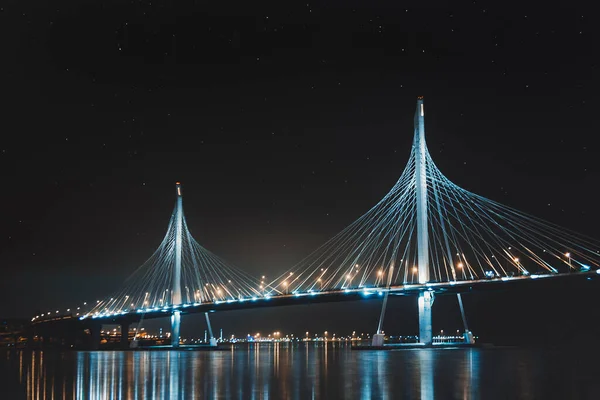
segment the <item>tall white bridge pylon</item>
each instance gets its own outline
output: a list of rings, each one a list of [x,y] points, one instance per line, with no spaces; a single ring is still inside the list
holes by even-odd
[[[417,101],[414,122],[414,141],[408,162],[398,181],[379,203],[295,266],[271,282],[269,286],[279,293],[301,293],[333,290],[421,284],[523,276],[535,274],[557,274],[596,269],[600,266],[600,242],[463,189],[446,178],[436,166],[427,148],[425,137],[425,112],[424,101],[421,96]],[[431,308],[433,303],[433,291],[423,290],[418,298],[420,341],[428,345],[432,342]],[[462,312],[462,301],[459,294],[459,302]],[[463,322],[467,328],[463,312]]]

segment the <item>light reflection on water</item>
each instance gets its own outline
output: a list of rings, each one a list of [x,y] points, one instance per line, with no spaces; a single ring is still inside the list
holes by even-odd
[[[574,362],[561,354],[550,355],[545,352],[513,349],[483,349],[375,351],[352,351],[348,346],[313,344],[287,344],[238,346],[225,351],[211,351],[43,352],[0,352],[0,398],[13,399],[216,399],[372,399],[483,399],[600,398],[600,387],[596,380],[579,371],[571,373],[564,363]]]

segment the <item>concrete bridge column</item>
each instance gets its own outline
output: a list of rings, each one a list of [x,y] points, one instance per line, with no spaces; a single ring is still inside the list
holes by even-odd
[[[181,321],[181,312],[179,311],[174,311],[171,317],[171,347],[176,348],[180,347],[179,346],[180,329]]]
[[[205,312],[205,317],[207,324],[208,329],[210,336],[209,342],[211,346],[215,347],[217,346],[217,342],[215,337],[214,337],[210,321],[208,312]],[[205,342],[206,340],[206,333],[205,335]]]
[[[434,301],[434,297],[433,292],[427,291],[420,293],[418,299],[419,329],[419,342],[426,345],[431,345],[433,342],[432,315],[432,306]]]

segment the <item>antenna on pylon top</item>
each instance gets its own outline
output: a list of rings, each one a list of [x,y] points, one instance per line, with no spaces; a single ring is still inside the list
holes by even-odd
[[[424,96],[418,96],[417,99],[419,100],[423,100],[424,98]]]
[[[176,182],[177,194],[179,196],[181,196],[181,184],[180,182]]]

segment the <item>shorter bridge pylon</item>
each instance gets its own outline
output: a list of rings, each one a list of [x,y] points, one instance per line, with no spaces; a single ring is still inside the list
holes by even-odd
[[[181,272],[183,233],[183,212],[181,186],[180,182],[176,182],[177,198],[175,212],[175,259],[173,271],[173,284],[171,297],[173,306],[181,306],[182,299],[181,292]],[[180,337],[181,313],[178,309],[174,309],[171,318],[171,346],[175,348],[179,347]]]
[[[188,228],[183,212],[181,183],[176,182],[176,204],[170,220],[166,235],[155,253],[127,279],[126,285],[108,299],[98,302],[94,309],[81,318],[110,318],[130,316],[130,320],[137,321],[151,313],[159,313],[170,316],[171,328],[171,345],[174,349],[180,346],[180,338],[182,317],[190,307],[199,307],[207,303],[216,304],[252,298],[258,298],[261,294],[259,281],[246,273],[230,265],[200,245],[192,236]]]

